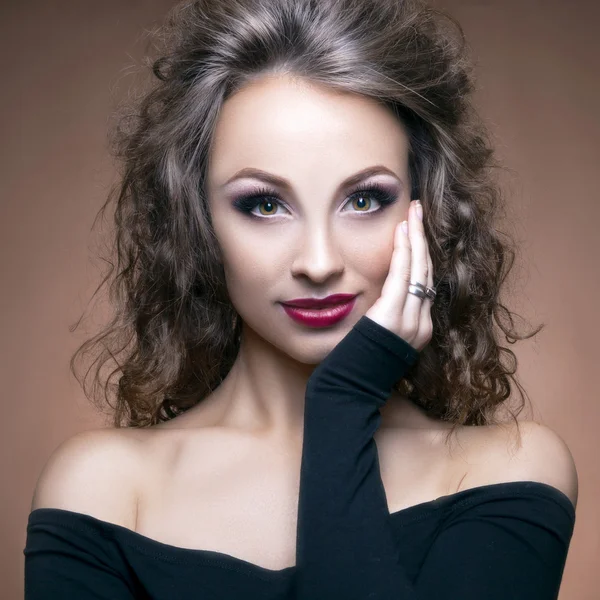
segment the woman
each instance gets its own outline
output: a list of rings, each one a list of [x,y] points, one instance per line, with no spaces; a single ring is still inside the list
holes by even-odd
[[[152,68],[158,82],[141,96],[136,119],[117,131],[115,151],[125,165],[115,215],[118,267],[113,296],[117,313],[109,328],[82,348],[103,344],[96,379],[105,360],[120,353],[113,428],[81,433],[58,447],[41,474],[32,503],[25,556],[27,598],[184,598],[409,599],[556,599],[576,518],[577,476],[570,452],[556,432],[532,422],[510,422],[498,415],[510,396],[510,368],[500,363],[501,346],[493,329],[493,315],[508,339],[526,339],[500,321],[499,293],[510,253],[493,223],[501,198],[489,174],[492,152],[470,102],[472,83],[464,48],[444,27],[443,15],[414,0],[207,0],[179,5],[165,30],[165,49]],[[459,451],[449,444],[454,433]]]

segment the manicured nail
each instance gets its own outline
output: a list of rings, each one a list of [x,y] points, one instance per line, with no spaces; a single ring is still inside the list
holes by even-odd
[[[423,219],[423,209],[421,204],[420,201],[416,201],[416,209],[417,215],[422,222]]]
[[[408,223],[406,220],[401,223],[401,227],[404,233],[407,234],[408,234]]]

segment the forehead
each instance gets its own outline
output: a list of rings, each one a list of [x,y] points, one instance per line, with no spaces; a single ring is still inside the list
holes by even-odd
[[[292,180],[327,170],[333,177],[343,178],[350,172],[374,164],[383,164],[403,177],[407,177],[408,163],[408,138],[401,122],[388,108],[372,99],[354,94],[342,93],[287,77],[281,76],[262,79],[243,88],[224,103],[216,127],[210,154],[209,177],[211,186],[219,186],[235,172],[249,166],[271,171]]]

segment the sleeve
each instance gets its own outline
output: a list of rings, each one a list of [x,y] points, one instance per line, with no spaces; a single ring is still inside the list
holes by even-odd
[[[75,597],[79,600],[134,600],[135,596],[126,574],[120,570],[118,552],[111,540],[92,528],[78,527],[70,527],[58,521],[43,519],[44,509],[39,509],[31,515],[27,531],[26,547],[23,551],[25,558],[25,600],[62,600]]]
[[[472,598],[530,600],[557,600],[574,525],[574,511],[566,508],[568,499],[558,503],[551,487],[548,492],[496,495],[474,505],[458,509],[436,539],[421,569],[412,594],[407,598]]]
[[[557,597],[568,548],[563,530],[555,530],[547,525],[560,507],[551,503],[529,506],[529,514],[538,514],[538,521],[520,521],[510,503],[503,505],[504,514],[492,503],[459,512],[440,531],[423,563],[416,581],[411,581],[402,565],[391,525],[374,436],[382,419],[379,410],[391,393],[392,387],[418,358],[418,352],[403,339],[364,315],[318,366],[309,379],[305,395],[304,428],[298,512],[296,600],[355,600],[506,599],[549,600]],[[555,510],[539,520],[539,510]]]

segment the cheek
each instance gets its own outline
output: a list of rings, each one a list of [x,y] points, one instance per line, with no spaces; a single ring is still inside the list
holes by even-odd
[[[272,263],[264,253],[258,252],[256,247],[250,247],[246,248],[239,245],[228,249],[223,249],[224,270],[228,286],[234,286],[239,289],[250,288],[263,288],[269,278],[270,269],[272,269]]]
[[[270,249],[263,247],[264,239],[257,239],[251,234],[241,235],[239,228],[237,232],[230,230],[218,233],[223,259],[223,265],[227,287],[232,301],[236,306],[252,297],[264,297],[273,284],[278,272],[277,253],[273,252],[273,244],[270,245]]]
[[[378,287],[379,291],[384,282],[389,270],[393,249],[393,233],[383,232],[376,236],[362,237],[360,245],[360,252],[353,248],[353,262],[355,267],[374,288]]]

